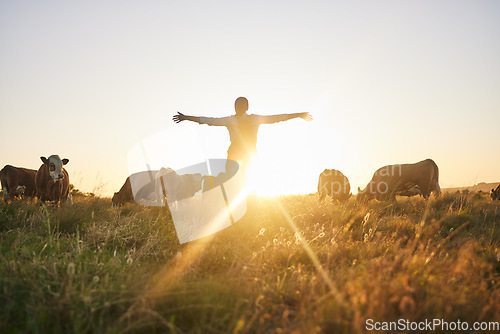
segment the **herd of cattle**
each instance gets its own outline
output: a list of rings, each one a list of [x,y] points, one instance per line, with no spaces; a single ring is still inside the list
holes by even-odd
[[[395,200],[396,196],[413,196],[420,195],[427,199],[433,192],[438,197],[441,192],[439,181],[439,168],[431,158],[416,163],[383,166],[377,170],[364,190],[358,189],[357,201],[364,202],[373,199],[382,201]],[[60,202],[71,201],[69,174],[62,166],[68,163],[69,159],[62,159],[57,155],[52,155],[48,158],[40,157],[43,163],[38,170],[16,167],[7,164],[0,172],[0,178],[5,200],[17,197],[37,197],[41,202],[50,201],[57,205]],[[147,198],[148,194],[162,194],[164,199],[177,200],[194,196],[200,189],[204,192],[221,184],[227,180],[226,173],[221,173],[215,177],[209,177],[198,174],[188,174],[180,175],[170,168],[162,168],[156,175],[155,180],[148,187],[144,187],[134,194],[129,176],[119,191],[114,193],[112,200],[113,206],[118,206],[130,202],[134,202],[139,192],[147,192],[141,198]],[[349,180],[342,172],[332,169],[326,169],[319,175],[318,186],[318,193],[321,199],[328,196],[341,202],[347,201],[352,196]],[[491,198],[500,200],[500,185],[495,189],[491,189]]]
[[[425,198],[428,198],[432,192],[438,197],[441,192],[438,180],[439,173],[438,168],[434,161],[430,159],[426,159],[417,163],[411,164],[406,164],[390,165],[379,168],[374,174],[367,186],[362,191],[358,186],[358,192],[357,199],[361,202],[365,202],[371,199],[375,199],[383,201],[390,200],[395,200],[396,196],[412,196],[421,195]],[[351,196],[349,180],[340,171],[325,169],[320,175],[318,185],[318,192],[321,199],[328,195],[335,200],[345,201]]]

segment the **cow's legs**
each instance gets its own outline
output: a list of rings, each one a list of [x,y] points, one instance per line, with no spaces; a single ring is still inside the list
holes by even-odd
[[[430,194],[432,189],[430,185],[424,184],[426,185],[419,184],[419,185],[422,195],[425,199],[429,198]]]
[[[48,200],[47,196],[46,196],[43,194],[37,194],[37,196],[39,199],[39,201],[43,203],[47,201]]]
[[[9,185],[7,189],[8,189],[8,195],[12,201],[13,200],[14,200],[17,195],[16,188],[17,190],[17,187],[10,185]]]
[[[392,202],[396,202],[396,195],[398,191],[403,190],[400,188],[404,185],[403,184],[401,181],[397,181],[389,186],[389,200]]]
[[[5,183],[3,179],[1,181],[1,185],[3,193],[4,199],[6,201],[8,201],[9,197],[9,188],[6,181]]]
[[[433,190],[435,194],[436,197],[439,197],[441,193],[441,189],[437,180],[436,182],[435,180]]]

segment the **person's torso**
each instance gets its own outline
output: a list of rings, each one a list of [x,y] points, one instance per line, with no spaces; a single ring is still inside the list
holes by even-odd
[[[231,144],[228,153],[232,153],[232,155],[244,156],[253,154],[256,152],[257,136],[258,130],[260,124],[254,121],[252,115],[246,115],[234,116],[235,120],[234,124],[227,127],[229,131]]]

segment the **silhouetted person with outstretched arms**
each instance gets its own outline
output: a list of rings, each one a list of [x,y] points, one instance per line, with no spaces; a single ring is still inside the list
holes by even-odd
[[[228,156],[227,159],[237,161],[240,165],[244,179],[246,179],[247,168],[251,161],[252,157],[256,152],[257,136],[259,126],[263,124],[270,124],[297,118],[302,118],[308,121],[312,121],[312,117],[308,112],[301,113],[270,115],[261,115],[247,114],[248,108],[248,100],[243,97],[238,97],[235,102],[235,115],[219,118],[190,116],[179,113],[173,117],[174,122],[178,123],[185,120],[196,122],[200,124],[206,124],[212,126],[224,126],[228,128],[231,144],[227,152]]]

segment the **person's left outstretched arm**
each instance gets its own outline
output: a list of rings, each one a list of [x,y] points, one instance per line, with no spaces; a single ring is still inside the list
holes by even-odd
[[[256,118],[257,116],[258,123],[263,124],[270,124],[278,122],[285,121],[296,118],[301,118],[307,121],[312,121],[313,117],[307,112],[302,112],[304,113],[281,114],[275,115],[255,115]]]
[[[230,117],[212,118],[214,117],[193,116],[185,115],[179,112],[178,111],[176,116],[175,114],[172,119],[175,123],[179,123],[186,120],[189,121],[195,122],[201,124],[205,124],[213,126],[227,126],[231,124],[232,124],[232,118]]]

